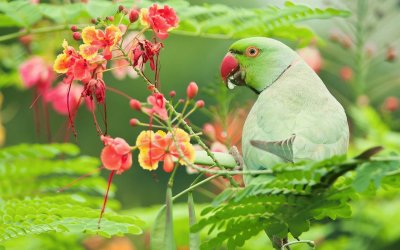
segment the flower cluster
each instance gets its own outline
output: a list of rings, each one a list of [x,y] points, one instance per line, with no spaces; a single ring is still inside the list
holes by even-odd
[[[90,102],[95,99],[98,103],[103,104],[105,100],[106,85],[103,79],[103,73],[107,68],[107,61],[114,60],[113,66],[130,68],[130,74],[135,75],[133,72],[137,70],[143,71],[143,67],[148,61],[153,72],[157,70],[158,56],[163,44],[157,41],[156,38],[153,42],[143,38],[142,33],[147,29],[152,29],[158,38],[163,39],[168,38],[168,32],[178,26],[178,19],[174,10],[166,5],[163,7],[154,4],[147,9],[145,8],[140,11],[140,18],[144,28],[142,32],[136,34],[134,37],[126,36],[127,40],[122,41],[127,31],[127,27],[123,25],[116,26],[112,24],[114,17],[106,17],[107,22],[100,23],[95,20],[96,26],[90,26],[83,28],[81,33],[76,25],[71,26],[74,40],[82,40],[83,43],[76,49],[68,44],[65,39],[62,45],[64,51],[56,57],[53,67],[54,71],[61,74],[65,74],[64,83],[71,85],[74,80],[79,81],[84,85],[81,94],[82,97],[88,97]],[[138,20],[139,16],[139,11],[135,9],[131,9],[128,16],[130,22],[134,22]],[[116,74],[120,79],[127,73],[120,69]],[[121,6],[118,11],[126,15],[129,13]],[[106,23],[104,29],[97,28]],[[93,103],[89,106],[93,107]]]
[[[174,10],[166,5],[161,9],[157,4],[153,4],[149,9],[142,9],[140,14],[141,16],[141,21],[143,25],[151,27],[159,39],[166,39],[168,36],[168,31],[169,31],[177,27],[179,20]]]
[[[157,170],[159,161],[163,161],[163,170],[170,173],[173,169],[176,161],[184,165],[187,165],[187,161],[191,163],[194,161],[195,153],[194,148],[190,143],[190,137],[186,132],[176,127],[171,134],[171,132],[166,133],[160,130],[155,133],[150,130],[141,132],[137,138],[136,145],[139,148],[140,152],[138,160],[141,167],[147,170]]]
[[[89,48],[85,46],[88,44],[81,45],[80,51],[76,51],[73,47],[68,45],[68,42],[64,39],[63,46],[64,49],[62,54],[58,55],[53,66],[54,70],[58,73],[65,73],[66,77],[64,78],[64,82],[71,85],[73,80],[79,80],[84,84],[85,88],[84,90],[87,96],[91,96],[93,92],[97,93],[96,99],[99,103],[103,103],[105,94],[105,85],[96,83],[99,81],[102,81],[102,72],[106,67],[106,61],[104,56],[97,54],[97,52],[94,48],[91,52]],[[93,91],[93,87],[96,87],[96,91]],[[99,94],[100,91],[103,94]]]

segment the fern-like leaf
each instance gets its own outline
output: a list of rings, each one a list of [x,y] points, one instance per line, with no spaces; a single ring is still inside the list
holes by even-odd
[[[325,218],[335,219],[339,217],[351,217],[351,211],[349,201],[357,197],[357,188],[368,186],[371,181],[375,184],[375,188],[379,187],[381,182],[385,184],[399,187],[400,175],[400,158],[396,156],[385,158],[373,158],[369,160],[352,159],[348,160],[344,157],[335,157],[319,162],[305,162],[292,165],[285,164],[273,167],[274,179],[268,182],[256,181],[244,188],[234,189],[225,192],[215,199],[214,205],[203,210],[201,220],[191,228],[195,232],[208,227],[209,234],[216,231],[217,236],[207,241],[202,245],[203,249],[220,248],[225,242],[229,250],[242,246],[246,240],[265,230],[270,238],[274,237],[285,238],[289,233],[294,237],[298,237],[309,229],[311,220],[319,220]],[[349,171],[356,169],[356,178],[351,175],[344,175]],[[335,176],[334,180],[328,176]]]
[[[140,227],[143,223],[137,218],[129,216],[123,216],[108,212],[103,219],[100,230],[98,224],[99,210],[88,207],[84,198],[79,196],[73,198],[66,195],[61,195],[56,197],[34,198],[29,198],[21,200],[16,199],[0,202],[0,243],[7,240],[34,234],[38,234],[50,232],[67,232],[80,233],[97,234],[107,237],[114,235],[133,234],[140,234],[142,231]]]
[[[349,15],[348,11],[334,9],[330,8],[324,9],[314,8],[303,5],[295,4],[291,2],[286,2],[284,7],[280,8],[273,6],[257,9],[235,8],[220,4],[190,5],[187,1],[181,0],[171,0],[161,3],[171,5],[176,11],[180,19],[180,24],[178,28],[172,32],[180,35],[197,36],[227,39],[248,37],[251,36],[264,36],[273,37],[305,42],[310,41],[315,35],[311,30],[305,27],[297,25],[298,22],[310,19],[324,19],[339,16],[344,17]],[[9,18],[10,22],[5,23],[11,26],[28,27],[43,18],[48,18],[57,23],[66,24],[70,24],[74,22],[81,22],[83,18],[89,16],[93,18],[109,16],[115,14],[117,9],[115,5],[108,1],[91,1],[87,4],[78,3],[70,4],[64,6],[60,5],[42,4],[35,6],[25,2],[12,2],[0,4],[0,10],[3,14],[4,18]],[[148,7],[154,3],[151,1],[142,1],[138,5],[141,7]],[[131,9],[132,1],[128,0],[119,3]],[[28,11],[36,13],[31,16],[27,15]],[[126,18],[125,23],[129,22]]]

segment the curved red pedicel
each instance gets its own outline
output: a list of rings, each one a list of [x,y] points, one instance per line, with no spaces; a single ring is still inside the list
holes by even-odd
[[[239,64],[235,57],[230,53],[228,53],[224,58],[221,64],[221,76],[224,81],[225,81],[231,72],[232,72],[239,67]]]
[[[109,176],[107,188],[102,207],[100,215],[98,222],[98,229],[100,229],[100,225],[104,212],[108,199],[108,196],[110,187],[112,180],[113,177],[116,171],[117,170],[112,170]]]

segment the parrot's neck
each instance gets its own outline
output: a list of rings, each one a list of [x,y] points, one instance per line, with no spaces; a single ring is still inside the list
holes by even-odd
[[[260,94],[270,87],[282,77],[289,69],[294,67],[296,65],[302,62],[303,61],[299,58],[296,58],[293,62],[288,65],[278,76],[272,83],[268,85],[263,89],[260,91],[259,91],[255,89],[250,87],[253,91],[259,95]]]

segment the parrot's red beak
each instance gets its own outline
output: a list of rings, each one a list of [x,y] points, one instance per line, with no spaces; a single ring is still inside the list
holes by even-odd
[[[221,64],[221,76],[225,83],[226,83],[228,77],[234,73],[239,69],[239,64],[235,57],[229,52],[226,55],[223,59],[222,63]]]

